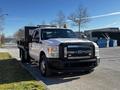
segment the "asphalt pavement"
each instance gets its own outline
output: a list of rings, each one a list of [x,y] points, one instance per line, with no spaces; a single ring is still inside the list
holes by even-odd
[[[47,85],[50,90],[120,90],[120,47],[115,47],[113,48],[104,48],[100,49],[100,53],[101,61],[99,66],[95,68],[95,70],[93,72],[89,73],[84,73],[66,74],[60,74],[54,75],[50,77],[44,78],[46,77],[41,76],[40,72],[37,65],[35,63],[29,64],[24,64],[23,67],[27,69],[36,79],[42,81]],[[11,49],[12,48],[8,48],[6,49],[0,49],[0,51],[9,50],[7,51],[11,53],[9,54],[13,54],[12,56],[19,59],[18,52],[19,50],[17,48]]]

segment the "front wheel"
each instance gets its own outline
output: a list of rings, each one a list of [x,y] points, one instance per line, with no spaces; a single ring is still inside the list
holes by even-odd
[[[45,55],[42,55],[40,59],[41,59],[39,63],[39,67],[40,71],[43,76],[50,76],[51,74],[51,72],[47,64],[47,59]]]

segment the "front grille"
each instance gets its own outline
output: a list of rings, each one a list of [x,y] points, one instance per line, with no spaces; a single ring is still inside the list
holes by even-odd
[[[59,48],[60,52],[60,57],[63,59],[71,59],[69,60],[74,59],[89,59],[94,57],[95,56],[94,53],[95,49],[94,51],[94,45],[91,43],[65,43],[60,45],[60,50]]]

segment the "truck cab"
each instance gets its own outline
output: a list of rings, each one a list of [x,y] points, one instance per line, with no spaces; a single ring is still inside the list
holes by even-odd
[[[52,27],[39,27],[32,30],[32,34],[30,35],[31,39],[28,43],[28,49],[29,50],[24,50],[25,53],[27,51],[27,55],[28,55],[30,59],[33,59],[39,63],[39,68],[43,76],[48,76],[52,74],[52,72],[66,72],[83,71],[89,71],[93,69],[99,64],[100,60],[99,53],[99,49],[96,43],[93,42],[88,40],[82,39],[77,38],[75,34],[72,30],[68,29]]]

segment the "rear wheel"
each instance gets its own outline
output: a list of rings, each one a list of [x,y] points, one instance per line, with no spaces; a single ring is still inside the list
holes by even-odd
[[[23,50],[22,49],[20,53],[22,54],[20,54],[21,62],[24,63],[25,63],[25,54]]]
[[[29,55],[28,52],[26,52],[22,50],[20,52],[21,62],[24,63],[29,63],[30,61]]]
[[[45,55],[42,55],[40,59],[41,59],[39,63],[39,67],[40,71],[43,76],[50,76],[51,75],[51,71],[48,66],[47,63],[47,59]]]

